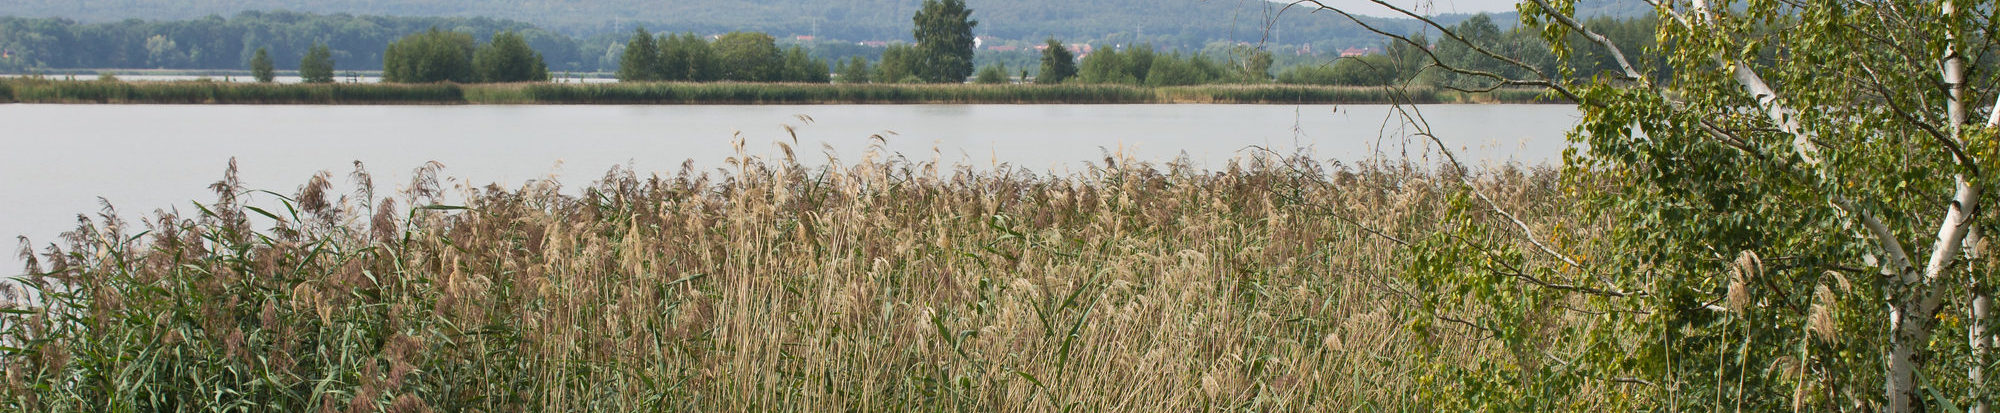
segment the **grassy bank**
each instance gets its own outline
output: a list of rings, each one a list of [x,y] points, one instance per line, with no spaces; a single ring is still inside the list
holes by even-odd
[[[208,82],[146,82],[22,80],[0,81],[0,90],[8,90],[13,101],[25,103],[108,103],[131,104],[453,104],[466,102],[464,86],[447,84],[406,85],[384,84],[275,84]]]
[[[1263,104],[1392,103],[1538,103],[1537,91],[1511,90],[1476,96],[1449,91],[1417,89],[1405,93],[1385,88],[1278,85],[1224,85],[1151,88],[1119,85],[931,85],[879,84],[628,83],[606,84],[326,84],[322,85],[237,83],[193,81],[181,82],[61,81],[40,79],[0,79],[0,101],[39,103],[208,104],[906,104],[931,103],[1040,104],[1242,103]]]
[[[789,84],[715,83],[643,83],[639,84],[533,85],[519,89],[528,101],[538,103],[613,103],[686,104],[716,103],[729,104],[817,103],[875,104],[888,103],[1108,103],[1152,103],[1156,101],[1150,90],[1144,88],[1106,85],[998,85]]]
[[[88,79],[104,74],[112,74],[118,76],[201,76],[220,77],[229,76],[247,78],[252,77],[252,71],[245,69],[142,69],[120,68],[75,68],[73,69],[36,69],[24,75],[37,75],[51,77],[78,77]],[[351,73],[363,76],[380,76],[380,70],[355,71],[343,70],[338,72],[343,75]],[[279,76],[297,76],[297,70],[284,69],[275,71]]]
[[[1260,159],[1218,172],[1107,161],[1091,171],[1057,176],[1010,169],[979,171],[925,163],[861,161],[828,168],[738,156],[724,171],[645,176],[617,170],[581,191],[544,181],[518,189],[466,189],[463,206],[434,206],[441,192],[434,170],[420,171],[405,193],[380,197],[359,170],[341,187],[324,174],[283,199],[241,188],[229,177],[216,185],[221,196],[194,214],[122,221],[109,209],[45,252],[35,277],[46,304],[0,312],[0,342],[7,343],[0,403],[19,411],[279,410],[364,411],[1271,411],[1426,410],[1426,393],[1455,391],[1447,371],[1495,372],[1481,363],[1513,356],[1471,330],[1441,324],[1413,334],[1412,323],[1424,322],[1395,273],[1416,259],[1403,247],[1326,214],[1334,210],[1406,240],[1442,230],[1446,199],[1437,183],[1455,180],[1397,164],[1352,170],[1296,159]],[[1506,206],[1546,211],[1566,208],[1548,173],[1507,173],[1481,178]]]

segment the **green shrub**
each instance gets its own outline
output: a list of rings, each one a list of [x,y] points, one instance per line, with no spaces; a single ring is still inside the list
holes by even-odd
[[[443,31],[433,28],[426,32],[409,35],[390,44],[384,53],[383,81],[394,83],[425,83],[444,82],[471,83],[479,78],[472,64],[472,56],[475,51],[475,42],[469,34]]]

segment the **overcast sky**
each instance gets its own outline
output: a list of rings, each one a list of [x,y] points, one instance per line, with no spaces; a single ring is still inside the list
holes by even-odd
[[[1494,13],[1514,11],[1515,0],[1389,0],[1390,3],[1431,15],[1440,14],[1490,12]],[[1402,17],[1395,12],[1380,6],[1368,0],[1321,0],[1327,6],[1341,8],[1350,13],[1365,15],[1387,17]],[[1267,0],[1279,3],[1291,3],[1293,0]]]

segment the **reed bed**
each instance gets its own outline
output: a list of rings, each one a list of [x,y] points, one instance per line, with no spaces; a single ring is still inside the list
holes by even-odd
[[[401,193],[381,195],[360,165],[344,180],[323,173],[289,194],[241,189],[232,167],[214,187],[219,197],[188,216],[161,213],[128,223],[110,206],[29,259],[31,295],[0,311],[0,406],[15,411],[271,410],[276,411],[967,411],[1424,410],[1434,365],[1471,365],[1504,351],[1445,325],[1411,335],[1414,312],[1395,273],[1411,260],[1399,246],[1340,217],[1410,240],[1448,225],[1444,183],[1458,179],[1410,164],[1380,163],[1353,168],[1295,157],[1255,156],[1214,172],[1110,157],[1086,171],[1054,176],[1006,166],[981,171],[871,152],[862,160],[804,167],[782,143],[783,158],[732,157],[723,169],[646,175],[615,169],[585,188],[568,189],[549,179],[519,187],[439,188],[439,165],[421,167]],[[1563,210],[1552,171],[1504,169],[1477,178],[1505,205],[1543,211]]]
[[[1309,104],[1332,103],[1417,103],[1422,104],[1448,102],[1438,91],[1427,88],[1401,90],[1384,87],[1359,87],[1292,85],[1201,85],[1197,86],[1164,87],[1157,90],[1161,100],[1168,102],[1250,104]]]
[[[31,79],[0,80],[12,101],[37,103],[198,104],[443,104],[466,103],[463,86],[450,84],[401,85],[393,84],[272,84],[201,81],[171,82],[63,81]]]
[[[1558,95],[1551,95],[1548,89],[1528,87],[1518,88],[1511,87],[1476,93],[1459,93],[1459,101],[1470,103],[1535,103],[1568,104],[1574,103]]]
[[[1299,104],[1396,103],[1546,103],[1539,91],[1507,89],[1478,95],[1424,88],[1405,88],[1286,85],[1218,85],[1163,87],[1088,84],[1032,85],[725,83],[654,82],[603,84],[434,84],[412,85],[380,84],[263,84],[202,81],[168,82],[66,81],[27,78],[0,80],[0,101],[48,103],[267,104],[910,104],[1130,104],[1163,103]]]
[[[525,88],[530,101],[542,103],[693,104],[709,103],[738,104],[833,103],[863,104],[880,103],[1150,103],[1155,100],[1151,90],[1141,87],[1114,85],[948,85],[851,84],[676,83],[675,82],[566,85],[540,84]]]

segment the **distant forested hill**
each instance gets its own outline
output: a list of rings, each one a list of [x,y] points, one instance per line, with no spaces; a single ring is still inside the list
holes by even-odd
[[[137,18],[151,20],[188,20],[214,15],[228,17],[244,11],[286,10],[309,13],[428,17],[482,17],[523,21],[554,32],[580,37],[621,32],[643,25],[656,31],[715,33],[739,30],[761,31],[782,37],[804,35],[855,41],[908,39],[912,15],[923,0],[10,0],[0,1],[0,16],[69,18],[85,22],[106,22]],[[1284,4],[1261,0],[969,0],[979,35],[1021,40],[1051,37],[1123,43],[1135,40],[1173,47],[1197,46],[1212,41],[1239,41],[1330,46],[1379,43],[1377,39],[1335,13],[1309,13],[1297,8],[1278,16]],[[1635,17],[1651,10],[1639,0],[1582,0],[1576,7],[1585,16]],[[1397,32],[1417,29],[1409,20],[1383,19],[1378,22]]]
[[[101,23],[79,23],[69,19],[0,17],[0,73],[45,69],[100,68],[242,69],[257,47],[266,47],[279,69],[293,70],[309,47],[318,42],[330,46],[339,70],[380,70],[384,48],[394,39],[434,27],[469,33],[482,40],[501,30],[518,30],[555,70],[594,69],[599,57],[595,54],[583,56],[575,38],[542,30],[524,22],[483,18],[397,17],[304,14],[287,12],[242,12],[230,18],[210,17],[182,20],[130,20]]]
[[[923,0],[9,0],[0,2],[0,15],[69,18],[87,22],[104,22],[135,18],[169,20],[192,19],[211,15],[232,16],[244,10],[288,10],[300,12],[406,16],[481,17],[524,21],[557,32],[580,36],[625,31],[642,24],[656,30],[716,33],[737,30],[761,31],[780,36],[809,35],[847,40],[896,40],[909,38],[911,17]],[[970,0],[980,35],[1011,39],[1026,39],[1047,37],[1101,39],[1123,36],[1163,44],[1197,45],[1213,40],[1264,41],[1265,28],[1284,5],[1258,0]],[[1294,10],[1283,17],[1281,29],[1271,34],[1286,44],[1368,38],[1363,31],[1336,15],[1325,13],[1312,15]],[[1389,23],[1400,29],[1414,28],[1405,22]]]
[[[599,71],[614,67],[622,44],[636,26],[659,32],[721,33],[754,30],[808,45],[819,58],[877,57],[881,48],[856,46],[861,41],[909,41],[912,16],[921,0],[0,0],[0,71],[15,72],[34,69],[111,68],[229,69],[243,67],[256,47],[268,47],[280,68],[289,67],[313,42],[329,43],[341,70],[379,69],[382,49],[395,38],[432,27],[469,33],[482,40],[499,30],[518,30],[559,71]],[[974,32],[1021,50],[1046,38],[1104,46],[1148,43],[1165,50],[1200,51],[1221,44],[1240,42],[1285,46],[1287,50],[1326,53],[1349,47],[1381,46],[1385,41],[1335,13],[1313,13],[1262,0],[968,0],[979,23]],[[1638,0],[1584,0],[1577,8],[1596,15],[1630,16],[1650,11]],[[1382,30],[1407,34],[1422,28],[1414,19],[1364,18]],[[990,57],[1030,64],[1035,56],[1030,51]],[[1450,25],[1471,15],[1437,16],[1438,21]],[[1505,28],[1514,20],[1512,12],[1493,16]],[[1286,52],[1280,63],[1298,57]],[[793,39],[799,36],[816,36],[818,40]]]

